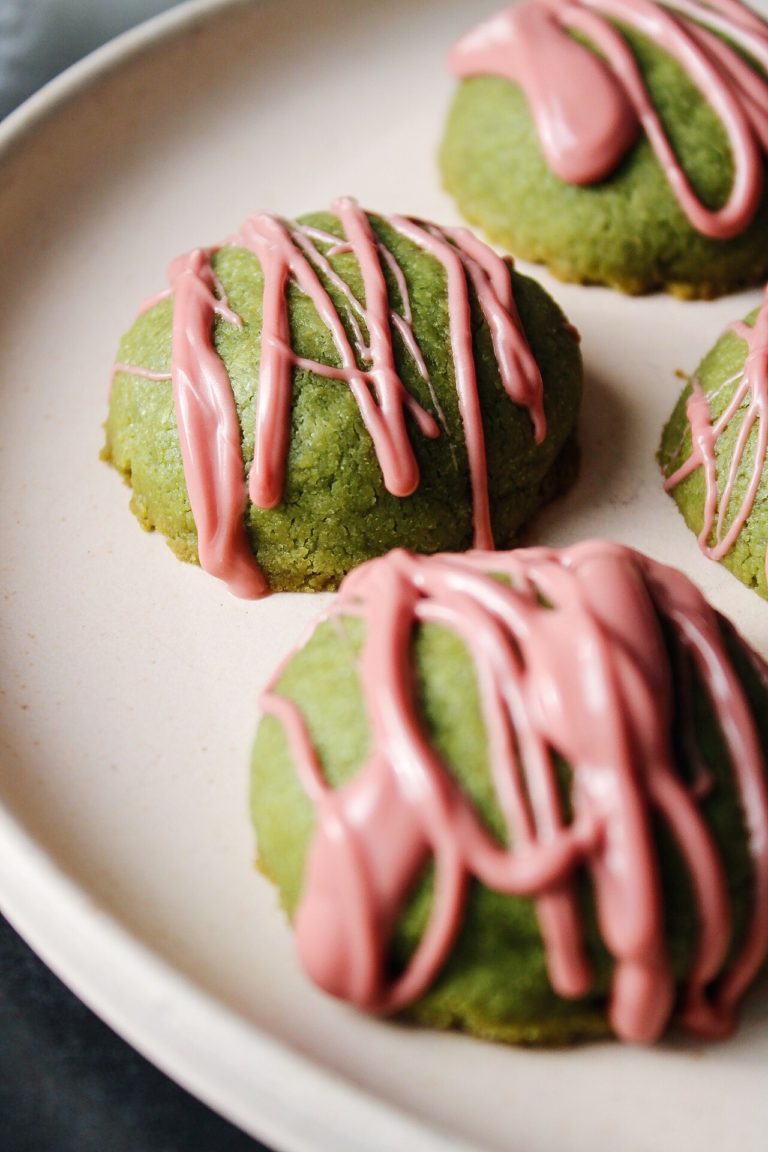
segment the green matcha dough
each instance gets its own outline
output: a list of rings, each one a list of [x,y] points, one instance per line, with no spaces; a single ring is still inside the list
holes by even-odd
[[[741,335],[728,329],[704,358],[684,389],[664,430],[658,455],[664,477],[668,480],[690,459],[693,445],[688,410],[694,386],[706,400],[709,425],[716,425],[739,391],[740,403],[714,442],[716,498],[714,502],[714,514],[701,550],[717,559],[741,581],[764,598],[768,598],[768,582],[766,578],[766,557],[768,553],[768,466],[758,458],[762,414],[754,421],[742,451],[738,447],[744,425],[766,401],[766,379],[758,365],[754,389],[747,384],[744,373],[748,345]],[[688,525],[701,539],[704,528],[707,499],[707,469],[700,464],[671,487],[670,492]],[[718,546],[735,524],[737,517],[744,520],[729,548],[721,555]],[[733,489],[724,514],[722,526],[717,527],[725,489],[730,477],[734,477]],[[753,499],[747,495],[756,468],[760,468],[760,481]],[[760,312],[754,310],[744,323],[753,331]]]
[[[347,570],[398,545],[425,552],[466,549],[473,543],[473,504],[464,427],[458,401],[446,272],[439,261],[405,237],[385,217],[369,216],[369,223],[387,260],[381,259],[392,313],[406,313],[402,292],[405,283],[413,337],[423,358],[427,381],[398,328],[390,327],[395,366],[406,389],[440,426],[436,439],[423,435],[408,410],[404,419],[421,478],[410,496],[394,496],[384,485],[381,465],[347,382],[312,371],[308,361],[338,367],[339,353],[311,298],[290,278],[285,292],[294,365],[285,479],[280,502],[268,509],[248,502],[244,520],[251,548],[272,590],[333,590]],[[538,507],[573,479],[576,467],[575,428],[581,393],[582,371],[578,337],[552,299],[533,281],[512,271],[514,295],[520,321],[544,382],[545,439],[537,445],[528,408],[509,399],[503,388],[489,327],[468,274],[473,352],[487,457],[487,486],[495,545],[506,546]],[[144,528],[162,531],[178,558],[198,563],[198,537],[186,486],[170,379],[147,378],[146,372],[170,375],[174,299],[172,294],[147,309],[121,341],[110,399],[104,455],[132,486],[131,507]],[[264,274],[255,253],[234,241],[210,254],[218,291],[241,322],[239,327],[217,315],[213,328],[214,348],[228,372],[241,429],[243,465],[247,477],[254,454],[254,429],[262,346]],[[322,212],[297,221],[328,265],[317,277],[332,299],[349,340],[354,336],[350,293],[361,303],[358,324],[365,340],[365,294],[357,257],[332,241],[345,235],[337,215]],[[392,271],[395,260],[402,271],[401,283]],[[124,370],[135,365],[144,375]]]
[[[525,96],[520,88],[498,75],[477,75],[461,81],[450,110],[439,157],[443,181],[464,216],[493,241],[521,258],[545,264],[562,280],[606,285],[634,295],[663,289],[683,298],[710,298],[762,282],[768,275],[768,198],[764,193],[756,215],[745,231],[728,240],[710,239],[695,230],[681,209],[648,140],[642,132],[614,173],[594,184],[578,186],[558,178],[545,161]],[[634,55],[666,133],[695,193],[707,208],[717,210],[726,202],[734,178],[730,145],[716,114],[676,61],[635,32],[622,25],[621,31]]]
[[[424,1026],[465,1031],[487,1039],[534,1045],[561,1045],[610,1033],[605,1004],[614,965],[598,931],[591,882],[586,869],[576,874],[587,948],[595,977],[591,992],[575,1001],[558,996],[550,985],[536,911],[530,900],[493,891],[472,878],[462,926],[448,959],[431,988],[403,1011],[402,1017]],[[292,656],[270,691],[297,704],[326,780],[334,790],[355,778],[369,751],[372,736],[360,676],[360,658],[367,624],[344,614],[318,625],[307,644]],[[460,638],[435,623],[417,625],[411,648],[419,710],[429,741],[499,843],[509,843],[489,765],[489,742],[472,658]],[[711,774],[711,786],[699,805],[722,857],[732,911],[731,955],[743,941],[750,912],[753,875],[742,808],[718,720],[688,658],[671,635],[666,638],[671,666],[678,671],[672,708],[678,769],[683,782],[693,779],[700,756]],[[299,781],[284,725],[270,714],[260,721],[252,756],[251,809],[258,847],[258,867],[277,885],[283,909],[293,919],[302,893],[309,848],[315,825],[315,811]],[[666,826],[656,817],[654,829],[662,875],[665,941],[675,979],[681,981],[689,968],[698,928],[688,871]],[[433,891],[433,874],[429,866],[407,903],[393,937],[389,961],[392,973],[399,973],[414,952],[428,918]],[[768,746],[768,694],[729,626],[722,624],[730,658],[747,690],[764,748]],[[559,782],[567,811],[571,775],[568,765],[560,761]],[[689,723],[696,735],[692,742],[684,731]]]

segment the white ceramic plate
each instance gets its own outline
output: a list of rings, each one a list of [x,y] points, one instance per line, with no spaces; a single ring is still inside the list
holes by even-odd
[[[248,755],[260,686],[321,605],[317,597],[277,596],[261,604],[235,601],[198,571],[175,561],[160,539],[143,535],[127,509],[128,491],[98,458],[110,367],[117,340],[145,295],[163,286],[165,266],[179,251],[221,239],[256,207],[297,214],[349,192],[367,206],[453,221],[456,213],[438,186],[434,156],[451,85],[442,63],[453,37],[492,5],[454,0],[227,3],[209,1],[184,7],[96,55],[25,106],[0,129],[0,260],[4,298],[0,318],[0,532],[2,690],[0,696],[0,905],[43,957],[108,1021],[165,1069],[243,1127],[287,1150],[502,1149],[517,1152],[661,1152],[763,1149],[768,1120],[768,997],[754,994],[737,1038],[717,1048],[674,1041],[649,1052],[607,1044],[554,1053],[518,1051],[368,1020],[312,991],[297,970],[286,926],[268,886],[255,874],[246,802]],[[659,483],[654,456],[660,429],[681,384],[674,371],[691,368],[724,325],[757,302],[757,292],[702,305],[657,298],[638,300],[553,283],[542,276],[581,330],[589,380],[582,428],[583,470],[577,487],[542,517],[530,539],[563,544],[589,534],[611,535],[685,568],[764,652],[768,653],[768,607],[702,556]]]

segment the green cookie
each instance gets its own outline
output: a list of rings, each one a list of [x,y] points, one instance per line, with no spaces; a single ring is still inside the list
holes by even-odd
[[[585,869],[576,876],[594,982],[589,994],[575,1001],[558,996],[551,987],[536,912],[531,900],[507,895],[472,881],[463,923],[450,955],[432,987],[405,1010],[405,1017],[425,1026],[460,1029],[482,1037],[515,1043],[557,1045],[609,1033],[606,1004],[614,964],[598,930],[591,880]],[[326,781],[336,789],[355,777],[367,757],[372,736],[359,668],[366,627],[361,619],[338,615],[319,625],[307,644],[291,658],[272,691],[298,705]],[[482,713],[474,664],[463,642],[441,625],[426,623],[415,627],[411,649],[419,711],[428,739],[499,844],[509,842],[489,766],[489,739]],[[671,710],[678,777],[688,785],[703,761],[711,774],[711,786],[699,804],[722,859],[732,911],[731,955],[743,939],[751,909],[753,874],[743,813],[728,753],[710,701],[680,643],[664,629],[674,683]],[[281,721],[268,714],[260,723],[253,750],[251,799],[260,868],[277,886],[284,909],[293,918],[302,893],[307,856],[315,824],[315,811],[297,777],[294,756]],[[663,894],[666,946],[675,978],[681,982],[689,969],[700,926],[687,869],[667,826],[657,817],[654,825]],[[391,944],[390,972],[399,973],[415,949],[427,922],[433,894],[432,870],[428,868],[401,916]],[[729,655],[746,689],[763,745],[768,747],[768,697],[743,649],[723,624]],[[569,812],[571,776],[567,763],[559,763],[562,808]]]
[[[642,134],[611,176],[587,187],[570,184],[558,178],[546,164],[525,96],[519,87],[498,76],[482,75],[463,80],[452,102],[440,154],[441,177],[465,217],[500,245],[520,257],[548,265],[552,272],[564,280],[604,284],[635,295],[662,289],[683,297],[709,298],[764,281],[768,275],[768,197],[764,196],[756,216],[744,233],[726,241],[709,239],[695,230],[682,211],[646,136]],[[706,207],[716,210],[727,201],[733,178],[733,159],[724,129],[707,101],[673,58],[627,27],[620,28],[635,57],[653,103],[692,188]]]
[[[394,230],[383,218],[371,216],[370,225],[402,269],[410,298],[412,329],[431,378],[426,383],[404,341],[394,333],[396,368],[407,390],[442,426],[437,439],[425,438],[407,413],[408,431],[420,472],[420,483],[411,496],[397,497],[386,490],[375,449],[347,383],[298,366],[294,371],[285,485],[279,505],[267,510],[248,504],[245,523],[252,548],[272,590],[332,589],[357,564],[399,545],[422,552],[465,550],[473,543],[473,508],[468,459],[451,347],[446,273],[437,259]],[[514,272],[513,287],[521,323],[544,380],[547,435],[536,445],[528,409],[510,400],[502,386],[489,328],[470,283],[472,339],[487,456],[488,492],[496,546],[507,546],[536,509],[572,479],[577,465],[574,434],[581,393],[582,370],[578,338],[555,303],[535,282]],[[197,535],[186,488],[170,382],[117,370],[111,393],[104,455],[133,487],[131,506],[144,528],[160,530],[181,560],[198,561]],[[255,412],[261,354],[263,274],[257,257],[243,247],[225,246],[211,259],[230,306],[243,322],[241,328],[216,317],[214,343],[230,377],[242,433],[242,454],[247,474],[253,457]],[[173,298],[166,298],[142,314],[120,344],[118,362],[158,373],[170,371]],[[329,332],[311,300],[291,281],[287,287],[292,351],[298,357],[338,367],[338,355]],[[335,274],[362,300],[365,294],[355,256],[321,245]],[[304,217],[303,223],[342,237],[339,219],[327,213]],[[336,285],[323,272],[319,278],[337,303],[348,337],[351,317]],[[388,267],[384,267],[392,309],[401,310],[400,289]]]
[[[768,551],[768,467],[763,463],[758,487],[753,499],[748,499],[747,493],[756,468],[762,417],[753,424],[742,450],[738,450],[738,441],[749,411],[747,390],[735,413],[715,441],[717,512],[722,508],[724,491],[731,475],[735,478],[720,529],[715,515],[705,546],[711,549],[726,536],[743,506],[748,515],[721,561],[737,578],[764,598],[768,598],[768,582],[766,578],[766,555]],[[681,395],[663,433],[658,456],[665,479],[671,477],[692,455],[692,438],[687,409],[693,387],[696,383],[707,400],[710,424],[715,425],[732,401],[737,390],[745,391],[744,371],[747,343],[733,331],[726,331],[704,358]],[[671,493],[689,527],[699,536],[703,532],[707,497],[706,468],[699,466],[671,488]],[[744,321],[752,328],[759,313],[755,310]]]

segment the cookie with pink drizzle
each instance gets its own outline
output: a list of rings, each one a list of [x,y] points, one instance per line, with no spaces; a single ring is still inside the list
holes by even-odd
[[[422,1023],[515,1042],[560,1043],[610,1032],[629,1042],[655,1042],[674,1019],[694,1034],[721,1038],[733,1028],[738,1004],[766,962],[768,935],[768,669],[683,575],[617,544],[592,540],[563,551],[541,549],[422,557],[399,550],[353,571],[312,635],[285,663],[265,692],[253,759],[252,804],[261,868],[275,880],[295,928],[300,963],[321,989],[375,1014],[403,1013]]]
[[[451,109],[441,151],[443,180],[467,218],[516,255],[545,263],[562,279],[605,284],[632,293],[665,289],[685,297],[712,297],[768,278],[768,198],[765,179],[768,142],[768,23],[738,0],[522,0],[463,36],[449,54],[449,66],[461,82]]]
[[[105,454],[133,487],[132,507],[145,527],[162,531],[177,554],[225,581],[237,596],[259,596],[270,590],[332,589],[350,568],[397,545],[427,552],[508,545],[523,522],[574,474],[574,432],[581,391],[581,363],[577,334],[548,295],[464,229],[445,229],[406,217],[368,215],[350,198],[340,198],[328,212],[290,221],[265,213],[254,215],[222,246],[193,251],[170,266],[170,289],[149,301],[120,347],[113,374]]]
[[[659,456],[667,489],[676,501],[689,527],[696,532],[703,555],[722,563],[763,598],[768,598],[768,288],[761,305],[744,320],[732,324],[702,361],[683,392],[663,433]]]

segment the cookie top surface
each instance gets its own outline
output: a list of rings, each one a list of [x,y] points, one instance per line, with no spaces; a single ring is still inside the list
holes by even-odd
[[[365,213],[350,198],[340,198],[331,211],[292,222],[264,212],[253,216],[224,245],[192,251],[172,264],[169,290],[150,301],[120,350],[108,433],[112,458],[134,484],[134,501],[145,507],[162,502],[154,490],[171,482],[164,477],[138,494],[139,468],[112,448],[133,422],[155,435],[145,411],[162,383],[171,388],[180,453],[175,484],[188,502],[194,548],[204,569],[224,579],[238,595],[259,596],[274,587],[331,586],[355,563],[399,544],[431,550],[502,544],[543,498],[540,492],[573,428],[580,395],[581,369],[576,335],[547,296],[464,228],[445,229],[402,216],[383,217]],[[333,517],[340,546],[331,540]]]
[[[739,2],[660,4],[647,0],[610,0],[568,4],[557,0],[528,0],[505,10],[467,34],[453,49],[448,63],[462,80],[451,108],[441,151],[442,177],[465,217],[519,256],[546,263],[561,278],[609,284],[634,294],[664,288],[679,295],[709,297],[764,280],[768,271],[764,253],[768,222],[765,174],[768,133],[768,24]]]
[[[701,550],[708,558],[725,563],[743,582],[768,598],[768,475],[766,471],[766,414],[768,410],[768,290],[761,306],[741,321],[733,321],[701,362],[681,396],[663,434],[659,456],[665,479],[664,488],[673,495],[690,526],[696,530]]]
[[[719,1034],[731,1027],[734,1005],[756,973],[768,948],[768,846],[768,779],[755,716],[718,617],[687,578],[625,547],[594,540],[559,552],[547,549],[423,557],[397,551],[350,574],[327,618],[333,628],[349,620],[362,621],[363,637],[355,662],[370,736],[367,750],[353,775],[330,786],[305,715],[280,674],[263,699],[263,708],[282,725],[299,780],[315,811],[315,824],[295,919],[300,954],[311,976],[330,992],[376,1011],[400,1009],[425,992],[447,960],[461,923],[466,885],[470,876],[492,890],[537,901],[551,984],[566,999],[588,995],[593,976],[585,948],[581,906],[573,884],[582,867],[590,874],[601,935],[614,961],[608,1016],[617,1035],[642,1042],[658,1037],[672,1014],[677,984],[665,945],[664,886],[653,823],[664,822],[689,870],[698,925],[681,1001],[682,1020],[694,1031]],[[430,706],[419,702],[417,678],[443,675],[438,665],[416,669],[413,644],[419,629],[433,626],[449,631],[467,648],[476,679],[490,774],[502,825],[490,829],[470,798],[478,786],[467,766],[448,765],[430,736]],[[735,956],[728,956],[733,936],[725,866],[699,805],[713,783],[701,759],[681,769],[680,740],[698,740],[686,726],[691,722],[683,664],[690,664],[722,732],[748,832],[755,893],[748,926]],[[416,876],[430,857],[434,859],[434,899],[423,935],[403,972],[394,981],[387,976],[385,953]],[[738,649],[754,667],[764,699],[768,676],[763,662],[738,641]],[[314,691],[334,695],[332,663]],[[560,771],[565,763],[569,780],[564,801]]]

